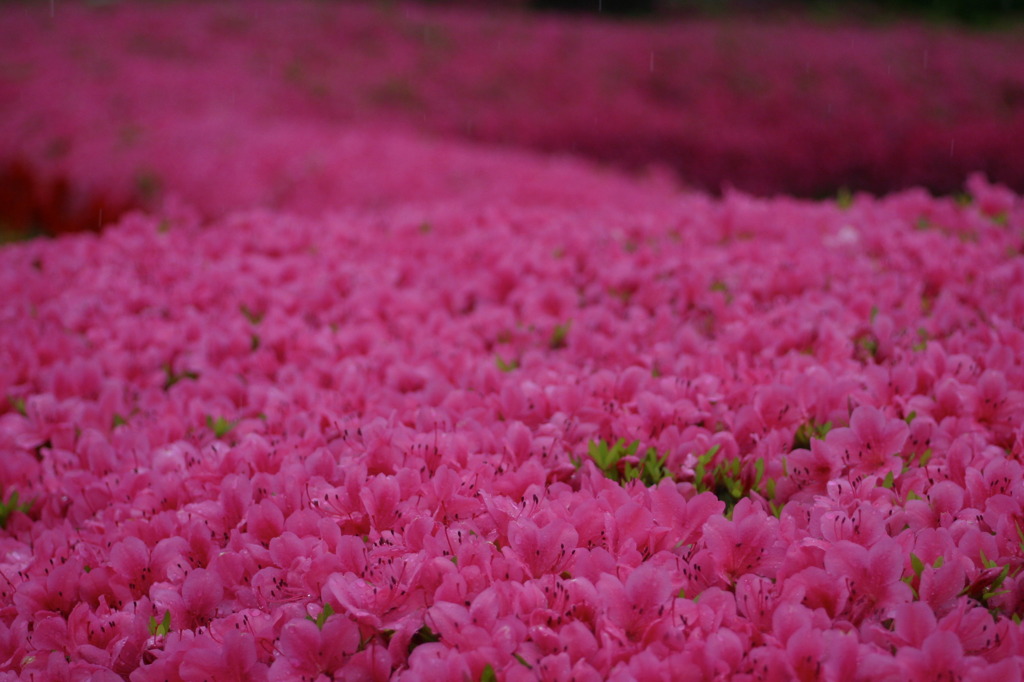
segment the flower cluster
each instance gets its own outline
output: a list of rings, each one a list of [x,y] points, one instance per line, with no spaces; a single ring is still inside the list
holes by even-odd
[[[847,680],[1017,679],[1024,668],[1024,254],[1024,205],[1016,194],[975,177],[966,203],[915,192],[829,203],[684,196],[639,210],[627,198],[575,206],[568,188],[560,200],[407,202],[313,218],[251,210],[208,223],[186,208],[151,216],[133,214],[105,232],[7,245],[0,255],[0,680],[632,679]]]
[[[3,246],[0,257],[0,680],[662,680],[1020,680],[1024,663],[1024,203],[1014,191],[975,175],[957,200],[912,189],[880,200],[860,194],[818,203],[679,193],[657,173],[635,180],[574,160],[423,137],[410,128],[549,149],[572,149],[626,164],[672,159],[693,183],[812,192],[838,182],[958,184],[969,167],[1024,187],[1024,167],[1005,140],[1023,136],[1018,45],[903,27],[879,30],[699,23],[653,29],[406,6],[261,2],[258,13],[216,4],[160,4],[0,8],[0,204],[11,219],[79,232],[142,205],[106,231]]]
[[[166,195],[184,195],[208,217],[257,206],[315,212],[353,202],[369,206],[474,193],[514,195],[528,179],[502,178],[497,156],[403,136],[398,129],[587,156],[621,166],[669,166],[688,185],[717,191],[725,185],[753,192],[827,196],[843,186],[881,192],[918,185],[946,193],[958,189],[972,170],[1024,192],[1024,160],[1009,140],[1024,138],[1024,57],[1016,33],[964,34],[910,24],[876,27],[826,25],[794,21],[698,20],[662,25],[620,25],[595,19],[538,18],[511,10],[445,9],[405,4],[282,2],[262,0],[258,9],[211,3],[110,3],[62,6],[50,14],[46,6],[5,5],[0,11],[0,200],[6,222],[40,223],[55,231],[96,228],[132,205],[155,208]],[[581,175],[564,168],[535,181],[538,187],[578,186]],[[363,173],[368,156],[391,160],[387,174]],[[454,174],[451,156],[475,158],[471,172]]]

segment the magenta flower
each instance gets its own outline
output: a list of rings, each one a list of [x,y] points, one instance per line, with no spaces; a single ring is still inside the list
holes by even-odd
[[[869,548],[843,540],[832,545],[825,551],[824,562],[826,571],[844,586],[848,600],[844,612],[855,624],[867,617],[874,616],[892,607],[910,600],[910,589],[901,580],[904,564],[903,549],[893,540],[884,537]]]
[[[650,563],[645,563],[633,570],[623,583],[607,573],[597,582],[596,587],[607,616],[614,626],[621,629],[631,641],[644,641],[647,632],[657,626],[659,619],[666,618],[669,611],[669,598],[674,589],[664,570]]]
[[[540,528],[533,521],[525,518],[509,524],[508,534],[510,547],[504,551],[512,553],[536,577],[549,573],[557,573],[566,566],[578,541],[578,535],[575,529],[564,521],[556,519]]]
[[[258,660],[256,644],[252,636],[248,633],[228,631],[224,636],[223,641],[215,641],[211,635],[200,635],[189,648],[188,653],[180,663],[180,674],[183,679],[211,679],[242,682],[249,680],[268,680],[268,667]]]
[[[849,467],[853,473],[862,475],[870,472],[883,477],[887,472],[899,473],[902,465],[896,456],[901,450],[908,437],[908,426],[902,419],[890,419],[881,411],[873,407],[861,406],[852,411],[849,428],[837,428],[830,431],[826,438],[826,443],[837,452],[843,464]]]
[[[328,679],[343,668],[346,662],[360,647],[360,636],[358,627],[348,619],[338,616],[329,617],[319,626],[312,620],[293,620],[286,624],[282,630],[278,644],[281,654],[269,668],[269,680],[317,679],[321,677]]]
[[[755,506],[748,498],[739,501],[733,511],[732,521],[720,516],[712,516],[704,525],[704,541],[714,562],[716,575],[727,584],[732,584],[741,576],[752,573],[771,578],[780,564],[784,550],[777,532],[778,521]]]

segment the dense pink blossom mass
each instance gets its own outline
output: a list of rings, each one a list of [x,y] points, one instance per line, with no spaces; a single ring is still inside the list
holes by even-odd
[[[444,134],[486,143],[585,155],[614,165],[674,172],[688,185],[717,192],[724,186],[762,194],[828,196],[841,186],[877,192],[921,186],[945,193],[959,191],[971,171],[1024,193],[1024,156],[1011,141],[1024,138],[1024,34],[1020,26],[980,33],[910,22],[882,25],[744,17],[630,24],[529,14],[502,7],[522,0],[477,0],[477,8],[435,6],[431,3],[248,0],[244,2],[76,2],[57,0],[51,15],[45,2],[9,2],[0,7],[0,192],[27,201],[4,219],[28,222],[34,213],[55,230],[94,228],[128,206],[156,207],[167,194],[183,193],[203,212],[260,206],[304,211],[338,201],[378,204],[403,199],[494,189],[476,170],[457,174],[449,156],[472,152],[440,150],[428,140],[416,140],[417,150],[404,150],[407,135]],[[360,172],[369,157],[385,158],[404,181],[380,183]],[[364,133],[384,129],[389,135],[371,142]]]
[[[976,173],[953,198],[913,189],[878,198],[863,192],[823,201],[681,192],[659,173],[633,178],[575,158],[553,158],[389,129],[227,111],[182,117],[168,108],[162,135],[110,147],[164,173],[143,206],[104,230],[5,244],[0,257],[0,681],[15,680],[470,680],[1007,681],[1024,676],[1024,206],[1021,195]],[[111,129],[53,106],[46,125],[67,124],[68,153],[34,162],[33,183],[64,177],[71,197],[120,198],[133,163],[97,165]],[[146,4],[137,16],[122,7],[68,8],[71,20],[107,11],[113,34],[164,5]],[[188,79],[177,93],[188,108]]]

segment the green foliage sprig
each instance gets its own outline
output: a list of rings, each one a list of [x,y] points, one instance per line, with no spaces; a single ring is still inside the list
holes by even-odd
[[[0,530],[5,528],[11,516],[16,512],[28,513],[33,505],[32,501],[26,502],[20,502],[20,497],[18,491],[14,490],[9,495],[5,502],[0,497]]]
[[[752,492],[757,492],[768,500],[772,513],[778,517],[781,513],[781,507],[774,503],[776,483],[774,479],[765,477],[765,461],[760,458],[754,462],[753,480],[743,475],[743,461],[738,457],[720,461],[711,468],[711,464],[720,448],[720,444],[715,444],[699,457],[694,470],[694,486],[698,493],[711,492],[726,504],[725,515],[730,518],[737,501],[745,497],[749,497]]]
[[[588,454],[605,476],[623,485],[637,479],[647,486],[657,485],[661,480],[675,478],[666,465],[667,455],[660,455],[654,447],[647,449],[641,459],[635,456],[641,444],[635,440],[627,445],[625,439],[620,439],[610,446],[604,439],[590,442],[588,446]],[[572,458],[572,462],[578,468],[582,466],[583,458]]]

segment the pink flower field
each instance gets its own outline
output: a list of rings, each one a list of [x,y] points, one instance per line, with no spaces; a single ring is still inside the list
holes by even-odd
[[[265,19],[245,28],[228,20],[240,5],[154,3],[44,8],[18,4],[1,7],[0,91],[17,94],[0,123],[0,158],[9,163],[3,210],[62,236],[5,243],[0,253],[0,680],[456,680],[1021,681],[1024,671],[1024,202],[1011,178],[962,173],[958,196],[936,196],[919,187],[879,196],[860,192],[820,201],[726,191],[720,197],[681,188],[665,169],[630,175],[579,156],[540,156],[525,139],[499,147],[354,104],[349,118],[330,108],[331,90],[317,107],[246,75],[231,89],[223,75],[282,60],[279,41],[304,22],[361,27],[384,10],[374,5],[262,4]],[[385,16],[427,17],[450,29],[494,19],[479,10],[396,5]],[[571,32],[574,20],[514,14],[513,31]],[[227,36],[222,52],[200,31],[171,40],[173,21],[208,21]],[[641,28],[583,20],[583,29],[628,37]],[[1005,138],[1002,153],[991,163],[1019,163]],[[384,62],[407,57],[381,47]],[[68,102],[46,98],[66,86]]]
[[[1013,26],[983,34],[907,22],[890,25],[822,24],[796,18],[720,18],[645,24],[531,15],[507,7],[521,0],[476,0],[477,8],[386,1],[252,0],[244,2],[56,0],[53,17],[42,0],[0,6],[0,218],[19,226],[42,221],[52,233],[96,228],[132,206],[155,210],[168,195],[181,194],[208,216],[255,207],[307,211],[356,202],[366,205],[494,190],[491,179],[453,175],[449,159],[431,159],[438,134],[487,144],[577,154],[618,167],[677,176],[688,186],[716,192],[727,186],[764,195],[832,196],[838,187],[878,192],[921,186],[943,193],[959,191],[971,171],[1024,193],[1024,156],[1012,141],[1024,139],[1024,28]],[[370,178],[356,171],[373,155],[387,156],[403,180]],[[421,150],[404,152],[410,134]],[[385,135],[385,141],[368,143],[366,135]]]

